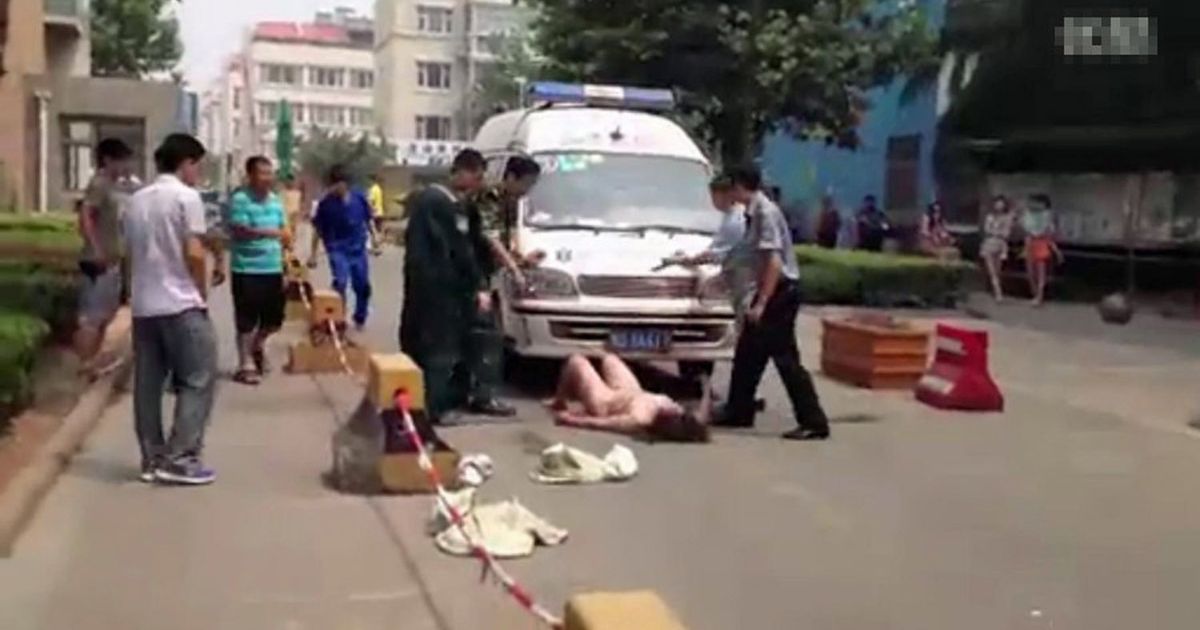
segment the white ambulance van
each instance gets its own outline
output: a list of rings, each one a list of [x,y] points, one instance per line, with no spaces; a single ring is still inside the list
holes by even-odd
[[[679,362],[682,373],[692,376],[715,361],[731,359],[735,342],[734,315],[718,267],[660,267],[662,259],[677,252],[697,253],[707,247],[721,219],[707,195],[711,169],[700,148],[677,123],[651,112],[668,110],[675,105],[671,91],[537,82],[530,87],[531,108],[494,115],[480,130],[473,144],[488,160],[489,176],[498,182],[510,157],[530,156],[542,166],[541,182],[521,204],[510,234],[521,252],[542,251],[545,262],[527,274],[527,290],[519,291],[507,281],[497,288],[503,331],[511,349],[522,357],[563,358],[575,352],[593,356],[608,351],[632,360]]]

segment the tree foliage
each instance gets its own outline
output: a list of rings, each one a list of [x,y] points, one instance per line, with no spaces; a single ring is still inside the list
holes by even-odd
[[[178,23],[170,9],[178,0],[91,0],[92,73],[100,76],[143,77],[151,73],[172,70],[180,59],[182,52]]]
[[[497,51],[495,62],[483,67],[480,76],[473,89],[472,112],[473,123],[478,126],[493,114],[521,106],[521,87],[542,77],[545,63],[534,47],[534,42],[527,33],[505,33],[491,36],[491,47]]]
[[[373,137],[367,133],[357,136],[349,134],[332,132],[314,126],[299,143],[296,158],[300,171],[307,176],[322,182],[334,165],[344,166],[352,182],[356,184],[364,184],[368,177],[393,160],[394,148],[382,137]]]
[[[850,149],[858,145],[857,126],[869,104],[866,91],[928,66],[935,57],[936,37],[913,0],[689,0],[642,0],[628,3],[605,0],[533,0],[539,11],[535,25],[537,49],[548,59],[548,73],[561,79],[674,88],[681,96],[681,113],[698,121],[701,130],[727,163],[751,159],[765,133],[778,129],[800,138],[815,138]]]

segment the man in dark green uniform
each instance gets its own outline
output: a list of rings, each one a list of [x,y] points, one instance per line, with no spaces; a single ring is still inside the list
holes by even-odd
[[[492,307],[488,282],[494,268],[490,243],[485,236],[477,207],[465,201],[482,190],[486,162],[477,151],[467,149],[457,155],[452,165],[450,187],[435,184],[421,191],[413,201],[406,231],[405,288],[400,335],[401,346],[423,369],[425,380],[427,413],[434,422],[443,421],[446,413],[465,405],[473,412],[494,415],[512,415],[513,411],[492,398],[493,392],[479,391],[470,366],[491,350],[481,347],[480,339],[471,332],[481,317],[491,314]]]

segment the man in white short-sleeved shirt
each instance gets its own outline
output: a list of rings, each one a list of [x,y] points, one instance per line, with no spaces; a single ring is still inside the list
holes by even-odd
[[[200,180],[204,146],[186,133],[168,136],[155,153],[159,176],[132,197],[122,220],[131,273],[131,299],[135,360],[134,408],[137,434],[142,455],[142,481],[172,484],[201,485],[213,482],[215,474],[201,463],[203,438],[214,402],[217,352],[215,333],[206,308],[209,247],[204,203],[194,187]],[[178,396],[171,436],[165,439],[162,420],[162,395],[169,374]]]

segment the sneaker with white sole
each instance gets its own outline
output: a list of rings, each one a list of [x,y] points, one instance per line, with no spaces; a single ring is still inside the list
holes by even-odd
[[[185,465],[177,463],[171,463],[159,467],[154,470],[155,481],[162,483],[176,485],[199,486],[212,484],[217,476],[214,471],[199,464]]]

